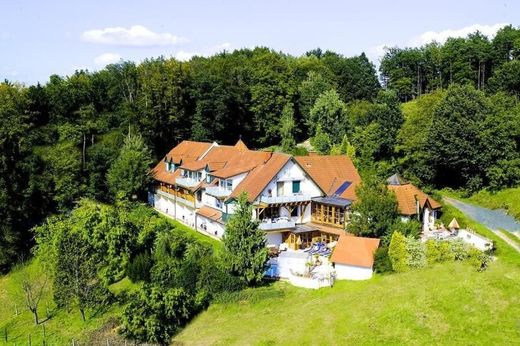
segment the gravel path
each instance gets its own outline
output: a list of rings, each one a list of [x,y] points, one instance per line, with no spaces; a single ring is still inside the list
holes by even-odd
[[[519,252],[520,252],[520,246],[508,237],[502,233],[502,229],[514,234],[517,236],[520,234],[520,223],[504,212],[499,210],[493,210],[470,204],[448,197],[443,197],[443,200],[452,205],[472,219],[484,225],[509,244]]]

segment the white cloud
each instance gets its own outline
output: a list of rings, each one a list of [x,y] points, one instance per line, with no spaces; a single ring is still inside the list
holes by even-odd
[[[184,42],[188,42],[186,38],[179,37],[167,32],[161,33],[156,33],[141,25],[134,25],[129,28],[119,27],[111,27],[103,29],[97,29],[86,31],[82,34],[82,39],[87,42],[109,45],[136,46],[160,46],[173,45]]]
[[[181,50],[174,54],[174,56],[175,58],[180,61],[186,61],[190,60],[193,56],[197,55],[201,55],[194,52],[188,52]]]
[[[498,23],[493,25],[486,25],[476,24],[468,26],[458,29],[449,29],[441,31],[428,31],[411,40],[411,44],[415,46],[419,46],[425,44],[435,41],[443,43],[449,38],[465,37],[469,34],[474,32],[479,31],[484,35],[490,38],[494,37],[498,30],[505,26],[509,23]]]
[[[109,64],[117,62],[122,58],[121,55],[120,55],[116,53],[112,53],[108,52],[109,53],[104,53],[94,58],[94,63],[99,66],[103,66],[103,67]]]
[[[449,38],[465,37],[469,34],[476,32],[477,30],[489,38],[493,38],[499,29],[509,24],[507,23],[499,23],[491,25],[486,25],[476,24],[457,29],[448,29],[440,31],[427,31],[411,39],[404,43],[395,43],[390,45],[386,44],[382,44],[369,48],[367,55],[375,62],[379,62],[385,53],[385,48],[394,46],[403,47],[418,47],[433,41],[443,44]]]
[[[223,43],[203,50],[203,52],[192,52],[181,50],[174,54],[174,56],[177,60],[182,61],[187,61],[191,59],[192,57],[197,56],[203,56],[207,57],[225,50],[230,50],[232,46],[232,44],[228,42]]]

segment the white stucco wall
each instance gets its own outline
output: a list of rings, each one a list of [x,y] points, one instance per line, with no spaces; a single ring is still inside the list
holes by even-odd
[[[463,229],[458,231],[457,236],[465,242],[469,244],[482,251],[484,251],[488,250],[492,248],[492,241],[483,237],[470,232],[466,230]]]
[[[207,218],[198,214],[197,215],[197,229],[202,232],[205,232],[213,236],[220,238],[223,236],[225,227],[224,225],[216,221]],[[205,227],[207,229],[204,229],[204,225]]]
[[[282,233],[280,232],[266,232],[266,245],[269,246],[279,246],[282,242]]]
[[[336,277],[337,280],[366,280],[371,278],[373,273],[372,268],[340,264],[336,263],[335,265]]]
[[[172,195],[171,198],[167,198],[163,195],[155,194],[154,198],[155,202],[155,208],[160,211],[169,215],[186,224],[191,227],[195,227],[195,209],[182,203],[178,202],[176,206]]]
[[[271,196],[278,197],[277,182],[284,182],[283,195],[287,196],[292,195],[292,181],[299,180],[301,181],[300,186],[301,194],[308,195],[311,197],[317,197],[322,195],[321,191],[315,183],[310,179],[299,165],[291,160],[289,160],[274,178],[269,183],[260,195],[268,196],[268,191],[271,190]]]

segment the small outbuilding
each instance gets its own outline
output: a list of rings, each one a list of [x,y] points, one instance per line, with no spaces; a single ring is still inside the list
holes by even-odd
[[[331,262],[334,264],[337,280],[363,280],[370,279],[373,273],[374,255],[375,252],[379,246],[380,240],[375,238],[369,238],[346,235],[339,236],[339,239],[331,257]]]

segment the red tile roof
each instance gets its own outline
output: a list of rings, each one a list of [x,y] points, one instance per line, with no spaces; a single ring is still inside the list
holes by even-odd
[[[432,209],[438,209],[442,207],[440,203],[433,199],[428,195],[415,186],[409,183],[401,185],[388,185],[388,189],[394,192],[398,203],[399,212],[403,215],[417,215],[417,210],[416,201],[419,201],[420,208],[424,208],[426,205],[428,203]]]
[[[253,169],[248,174],[233,191],[227,200],[236,199],[241,193],[246,192],[248,196],[248,200],[251,202],[255,201],[268,184],[291,158],[291,156],[286,154],[278,153],[259,152],[257,153],[269,154],[271,158],[263,164],[257,166]]]
[[[351,265],[365,267],[372,267],[374,262],[374,254],[378,247],[380,242],[380,240],[376,238],[357,237],[349,235],[341,235],[339,238],[336,246],[333,251],[331,258],[332,262],[340,264]]]
[[[171,161],[176,164],[181,164],[179,163],[187,164],[196,160],[202,156],[213,145],[212,143],[188,141],[182,141],[165,155],[164,160],[159,161],[155,167],[151,171],[152,177],[157,181],[173,185],[175,182],[175,178],[180,175],[180,171],[170,172],[167,171],[165,161]]]
[[[200,215],[212,220],[216,221],[220,223],[223,223],[222,217],[222,213],[221,211],[207,206],[202,207],[196,211],[196,214]]]
[[[355,191],[356,187],[361,181],[360,175],[349,157],[345,155],[314,155],[312,156],[299,156],[295,157],[296,160],[305,171],[311,178],[327,196],[332,196],[344,182],[350,182],[351,184],[348,188],[339,195],[339,197],[352,200],[356,200],[356,196]]]
[[[174,163],[179,164],[181,158],[184,162],[187,158],[190,162],[191,161],[199,159],[212,145],[212,143],[205,142],[201,142],[189,141],[185,140],[180,143],[171,150],[165,156],[167,160],[173,160]]]

